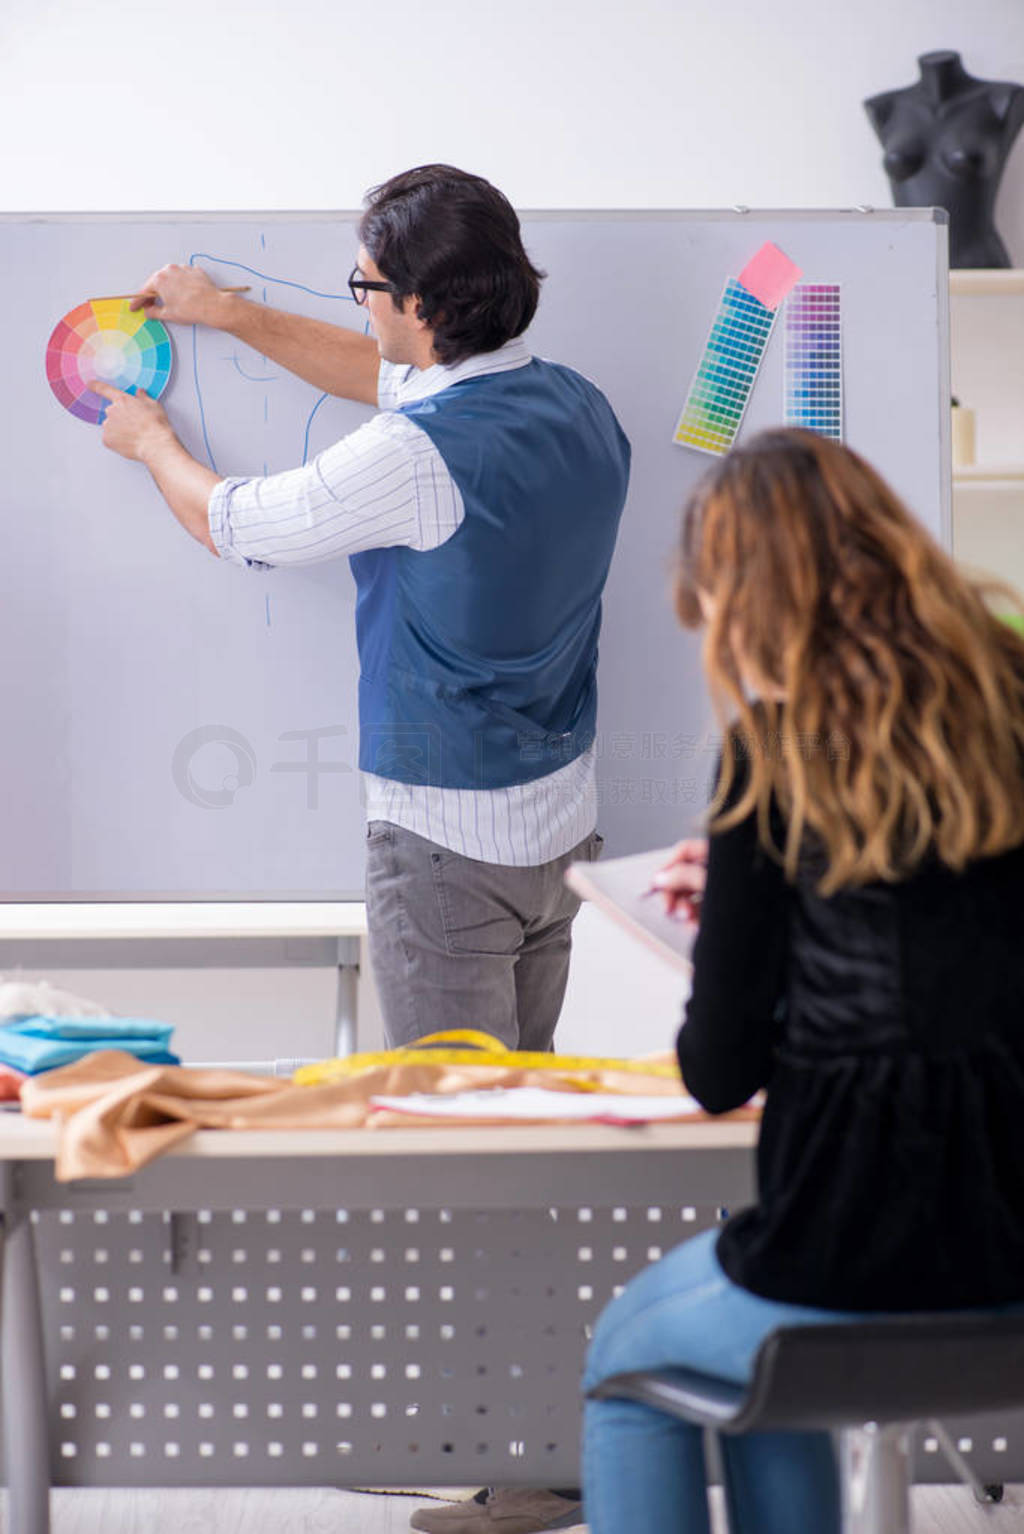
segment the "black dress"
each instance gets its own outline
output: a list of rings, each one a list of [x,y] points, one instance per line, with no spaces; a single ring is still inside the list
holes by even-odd
[[[713,1114],[735,1108],[764,1086],[766,1102],[758,1150],[758,1204],[727,1221],[717,1244],[718,1259],[733,1282],[766,1297],[836,1310],[940,1310],[1024,1301],[1024,848],[973,864],[960,876],[933,862],[902,883],[848,888],[825,900],[816,894],[810,869],[789,885],[778,865],[759,849],[753,816],[711,840],[706,891],[694,954],[693,990],[676,1048],[687,1087]]]

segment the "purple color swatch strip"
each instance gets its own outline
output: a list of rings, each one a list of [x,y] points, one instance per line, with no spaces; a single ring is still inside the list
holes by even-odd
[[[784,419],[786,425],[807,428],[836,441],[843,441],[842,357],[840,288],[838,284],[800,283],[793,288],[786,305],[784,383]]]

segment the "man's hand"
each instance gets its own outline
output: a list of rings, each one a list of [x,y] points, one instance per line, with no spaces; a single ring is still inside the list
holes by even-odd
[[[652,888],[664,895],[666,912],[692,923],[698,922],[700,904],[706,883],[708,844],[706,839],[688,839],[678,842],[672,850],[669,862],[654,876]]]
[[[218,553],[210,534],[208,507],[210,495],[220,476],[193,458],[178,440],[161,405],[144,394],[133,396],[98,380],[89,387],[108,402],[102,433],[103,445],[123,456],[143,463],[177,519],[187,532],[214,554]]]
[[[106,447],[126,458],[146,463],[156,453],[177,440],[163,407],[145,394],[131,395],[109,384],[96,381],[90,385],[90,390],[108,401],[102,429],[102,440]]]
[[[217,328],[226,322],[227,311],[224,305],[233,297],[218,289],[204,271],[196,267],[172,264],[160,268],[147,279],[130,305],[131,310],[146,309],[154,318],[171,323],[196,324]]]

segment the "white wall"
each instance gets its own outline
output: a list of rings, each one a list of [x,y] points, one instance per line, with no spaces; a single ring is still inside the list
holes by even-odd
[[[488,175],[521,207],[888,205],[890,199],[877,145],[859,103],[864,96],[913,80],[918,53],[953,46],[979,77],[1024,80],[1024,10],[1017,0],[813,0],[633,1],[628,8],[587,0],[359,0],[85,0],[37,0],[5,9],[0,26],[0,141],[6,146],[0,200],[2,210],[355,208],[368,186],[413,163],[446,159]],[[120,1007],[158,1012],[181,1024],[181,1044],[191,1056],[269,1050],[282,1029],[281,1053],[300,1052],[296,1024],[315,1053],[329,1037],[330,977],[249,975],[98,975],[73,977]],[[577,960],[560,1040],[564,1047],[628,1050],[665,1047],[676,1024],[678,1001],[674,979],[586,911],[578,925]],[[1015,262],[1024,265],[1024,134],[1007,169],[997,213]]]
[[[409,164],[448,158],[492,177],[522,207],[783,206],[889,203],[876,143],[859,104],[863,96],[912,80],[919,52],[954,46],[980,77],[1024,79],[1024,21],[1019,0],[786,0],[770,7],[759,0],[633,0],[629,7],[588,0],[393,0],[383,5],[347,0],[36,0],[6,7],[0,56],[0,140],[6,145],[2,205],[7,209],[344,208],[358,206],[366,186]],[[1024,163],[1014,168],[1017,208],[1003,217],[1024,231]]]

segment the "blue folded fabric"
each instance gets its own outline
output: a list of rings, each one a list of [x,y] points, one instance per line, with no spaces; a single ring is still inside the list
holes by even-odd
[[[109,1049],[124,1050],[148,1064],[180,1064],[180,1059],[168,1050],[173,1025],[138,1019],[108,1018],[77,1019],[30,1016],[0,1027],[0,1063],[11,1065],[30,1075],[73,1063],[90,1054]]]
[[[166,1045],[173,1031],[173,1025],[142,1019],[111,1017],[91,1017],[87,1018],[53,1017],[38,1014],[23,1016],[4,1026],[0,1037],[8,1033],[51,1039],[83,1040],[106,1039],[133,1039],[162,1040]]]

